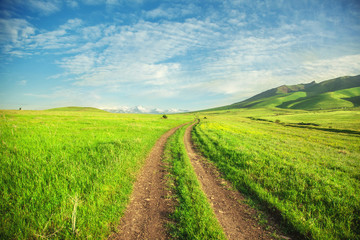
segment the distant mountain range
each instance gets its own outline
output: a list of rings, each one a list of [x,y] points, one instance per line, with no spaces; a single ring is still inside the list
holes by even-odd
[[[157,108],[152,108],[154,109],[143,107],[144,106],[126,107],[126,106],[114,108],[99,108],[101,109],[90,107],[79,107],[72,106],[68,107],[64,107],[48,109],[47,111],[80,111],[85,112],[83,111],[92,112],[101,112],[122,113],[131,113],[152,114],[168,114],[177,113],[188,112],[188,110],[172,109],[164,110]]]
[[[157,108],[147,108],[142,106],[138,106],[132,107],[122,106],[124,107],[110,108],[100,108],[103,110],[114,113],[134,113],[153,114],[168,114],[177,113],[188,112],[188,110],[174,109],[169,109],[165,110]]]
[[[82,107],[74,106],[71,106],[67,107],[63,107],[48,109],[45,111],[62,111],[79,112],[104,112],[106,111],[97,108],[89,107]]]
[[[285,85],[265,91],[246,100],[222,107],[211,109],[209,110],[220,110],[242,108],[254,108],[273,107],[291,109],[316,110],[317,109],[328,109],[352,107],[356,107],[360,106],[360,75],[355,76],[346,76],[324,81],[319,83],[313,82],[305,84],[291,85]]]

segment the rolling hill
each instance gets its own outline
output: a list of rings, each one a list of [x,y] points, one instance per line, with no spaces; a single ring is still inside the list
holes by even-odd
[[[355,76],[348,76],[327,80],[319,83],[313,82],[307,84],[289,85],[291,86],[285,85],[265,91],[246,100],[222,107],[213,109],[210,110],[221,110],[241,108],[261,108],[272,107],[288,109],[300,109],[307,110],[328,109],[354,107],[360,106],[360,75]]]
[[[71,106],[69,107],[63,107],[48,109],[45,111],[71,111],[88,112],[107,112],[105,111],[97,108],[89,107],[79,107]]]

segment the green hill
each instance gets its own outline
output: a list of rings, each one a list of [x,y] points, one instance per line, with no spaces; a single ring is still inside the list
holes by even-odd
[[[313,82],[307,84],[289,85],[283,85],[279,87],[271,89],[256,95],[244,101],[218,108],[212,109],[210,110],[222,110],[240,108],[263,108],[274,107],[288,109],[302,109],[306,110],[329,109],[360,106],[360,75],[356,76],[346,76],[324,81],[319,83]]]
[[[48,109],[47,111],[73,111],[90,112],[106,112],[106,111],[99,109],[91,107],[79,107],[71,106],[69,107],[64,107]]]

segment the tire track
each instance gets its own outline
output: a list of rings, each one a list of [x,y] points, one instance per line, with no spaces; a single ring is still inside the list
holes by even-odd
[[[238,192],[230,189],[230,184],[220,178],[220,175],[213,165],[205,161],[197,152],[191,140],[191,130],[196,123],[194,123],[185,130],[184,141],[187,152],[203,190],[207,196],[208,200],[212,206],[217,217],[228,239],[274,239],[270,236],[271,232],[260,226],[255,218],[256,214],[256,211],[247,205],[243,203],[244,197]]]
[[[118,233],[111,235],[109,239],[123,240],[138,239],[168,239],[169,237],[164,226],[168,221],[168,217],[172,210],[170,201],[163,197],[167,195],[166,187],[165,172],[162,165],[162,157],[167,139],[178,129],[189,123],[186,123],[172,129],[160,137],[151,151],[134,185],[133,192],[131,196],[130,202],[124,215],[121,220]]]

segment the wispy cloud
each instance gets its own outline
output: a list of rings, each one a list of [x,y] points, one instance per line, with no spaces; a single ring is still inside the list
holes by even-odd
[[[30,8],[34,10],[39,12],[40,14],[49,15],[58,11],[61,9],[62,1],[58,0],[29,0],[27,4],[31,7]]]
[[[77,8],[79,5],[77,1],[75,0],[66,0],[67,7],[68,6],[72,8]]]
[[[359,59],[360,49],[359,41],[360,31],[360,21],[355,19],[360,14],[354,13],[344,14],[338,2],[329,0],[330,8],[317,1],[306,2],[281,1],[277,2],[269,1],[234,0],[212,1],[208,4],[186,1],[177,3],[165,2],[154,4],[152,9],[142,9],[130,6],[131,12],[124,19],[113,10],[132,5],[140,6],[146,2],[139,1],[132,3],[121,0],[68,0],[63,3],[59,1],[30,0],[31,8],[49,15],[65,7],[77,8],[83,6],[90,8],[105,7],[110,16],[101,16],[107,20],[94,25],[86,18],[74,17],[51,29],[42,29],[31,24],[31,19],[9,18],[0,20],[0,38],[2,51],[5,55],[14,57],[51,55],[56,57],[53,63],[63,72],[57,72],[47,79],[56,80],[64,80],[76,89],[90,88],[128,96],[136,95],[146,97],[152,96],[168,99],[184,96],[195,99],[195,92],[202,96],[217,95],[230,99],[247,97],[258,92],[278,85],[326,79],[343,75],[359,74],[360,69]],[[312,14],[308,9],[315,9]]]
[[[29,37],[35,33],[35,29],[29,22],[24,19],[13,18],[11,19],[0,19],[0,43],[5,44],[3,43],[22,41],[29,38]]]
[[[81,54],[71,57],[69,57],[61,61],[56,62],[69,73],[72,74],[82,74],[91,71],[94,66],[96,59],[95,54],[94,52],[91,52],[87,53]]]
[[[30,96],[37,99],[44,99],[49,102],[43,104],[48,108],[56,106],[95,106],[102,97],[95,91],[89,91],[85,89],[81,88],[73,87],[57,87],[53,89],[48,89],[47,93],[25,93],[25,96]]]
[[[100,47],[103,49],[97,54],[85,54],[81,53],[72,57],[67,57],[58,63],[70,73],[79,74],[84,73],[76,78],[75,85],[88,86],[113,86],[122,83],[129,83],[142,82],[149,85],[162,85],[174,82],[181,72],[181,63],[173,62],[172,58],[184,56],[187,51],[193,50],[197,47],[209,44],[203,41],[213,34],[207,23],[191,20],[181,24],[166,22],[161,24],[145,22],[141,22],[131,27],[119,27],[102,25],[90,27],[95,30],[86,29],[82,31],[80,38],[87,39],[97,39],[96,42],[89,42],[78,49],[82,53],[85,50],[90,51]],[[89,32],[95,33],[89,36]]]
[[[25,20],[23,19],[1,19],[0,23],[3,27],[0,31],[0,39],[3,44],[2,49],[4,53],[12,55],[27,55],[31,53],[34,54],[40,54],[45,52],[46,54],[49,50],[60,49],[63,51],[66,49],[75,48],[79,45],[78,41],[79,37],[75,32],[78,30],[82,23],[81,19],[71,19],[62,25],[58,29],[51,31],[45,31],[34,27]]]
[[[74,19],[70,19],[64,24],[59,27],[60,29],[69,30],[75,30],[79,28],[83,23],[81,19],[76,18]]]
[[[169,4],[170,3],[166,4],[163,4],[157,8],[147,11],[143,11],[144,16],[147,18],[152,19],[156,19],[161,18],[170,19],[183,18],[189,16],[194,16],[195,14],[199,14],[202,10],[197,6],[191,3],[189,4],[173,4],[175,3]]]

